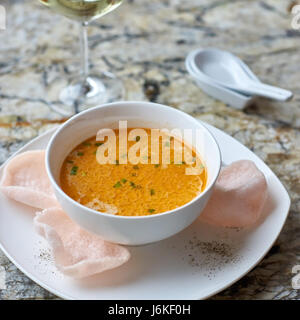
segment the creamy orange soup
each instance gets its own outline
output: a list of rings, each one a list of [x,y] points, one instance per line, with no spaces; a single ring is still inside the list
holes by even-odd
[[[119,130],[114,130],[116,137],[116,161],[112,164],[99,164],[96,157],[97,149],[102,147],[104,143],[96,141],[96,137],[90,138],[76,147],[67,157],[62,166],[60,180],[63,191],[73,199],[81,204],[101,212],[125,216],[140,216],[156,214],[175,209],[189,202],[203,191],[206,185],[206,170],[195,150],[185,145],[188,149],[193,159],[189,163],[174,161],[174,137],[169,137],[169,140],[159,139],[159,159],[158,163],[153,164],[151,151],[150,134],[150,129],[144,129],[147,133],[149,138],[148,149],[148,164],[131,164],[128,160],[128,164],[120,164],[120,158],[127,155],[119,155]],[[170,153],[170,164],[164,164],[162,156],[163,145],[169,147]],[[188,167],[194,167],[201,165],[198,175],[185,174]],[[136,136],[136,141],[127,141],[127,150],[139,141],[140,136]]]

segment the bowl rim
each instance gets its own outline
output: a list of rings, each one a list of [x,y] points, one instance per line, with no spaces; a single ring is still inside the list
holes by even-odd
[[[222,161],[220,148],[214,136],[206,126],[188,114],[182,111],[166,105],[144,101],[119,101],[115,102],[102,104],[83,111],[73,116],[60,126],[52,136],[47,146],[46,150],[45,159],[46,171],[52,185],[59,194],[74,205],[93,215],[108,217],[112,219],[123,220],[138,220],[155,219],[164,216],[180,212],[183,209],[191,205],[200,199],[212,189],[220,173]],[[143,105],[150,108],[156,106],[166,109],[172,112],[179,113],[201,127],[210,137],[213,141],[218,151],[218,167],[210,183],[206,186],[204,191],[185,204],[177,208],[167,211],[150,215],[138,216],[131,216],[113,215],[108,213],[100,212],[82,205],[64,192],[54,178],[50,166],[50,156],[52,147],[59,134],[74,121],[86,115],[86,114],[102,108],[124,105],[128,105],[129,104]]]

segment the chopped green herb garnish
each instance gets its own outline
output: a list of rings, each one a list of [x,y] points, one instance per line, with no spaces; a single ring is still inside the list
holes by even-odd
[[[73,166],[70,172],[70,175],[76,175],[78,170],[78,167],[77,166]]]
[[[155,190],[153,189],[150,190],[150,194],[152,197],[155,193]]]
[[[136,136],[136,142],[140,141],[141,136],[140,138],[140,136]]]
[[[94,144],[96,145],[94,146],[98,146],[98,147],[104,144],[103,142],[98,142]]]
[[[159,167],[159,164],[155,164],[154,167],[157,168]]]
[[[78,157],[79,156],[83,156],[85,154],[82,152],[77,152]]]
[[[82,176],[86,176],[88,174],[86,172],[82,172],[81,174]]]
[[[119,180],[114,186],[114,188],[118,188],[121,187],[121,184]]]
[[[166,141],[165,144],[166,147],[169,147],[170,146],[170,142],[168,141]]]
[[[75,162],[71,160],[66,160],[68,161],[66,162],[71,164]]]
[[[130,181],[130,183],[131,187],[136,188],[136,186],[134,182]]]
[[[119,165],[119,160],[116,160],[115,163],[117,165]]]
[[[136,177],[138,175],[136,173],[132,173],[131,176]]]
[[[83,145],[86,146],[91,146],[91,143],[87,142],[84,142]]]
[[[155,209],[148,209],[149,214],[150,213],[154,213],[155,211]]]
[[[135,165],[134,164],[133,169],[138,170],[139,168],[139,166],[138,165]]]
[[[97,150],[93,152],[94,155],[98,154],[97,153]]]
[[[124,178],[122,179],[121,180],[122,183],[126,183],[127,181],[128,180]]]

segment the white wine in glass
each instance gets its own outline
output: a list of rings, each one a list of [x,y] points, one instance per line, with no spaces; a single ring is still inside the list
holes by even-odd
[[[100,75],[90,75],[89,69],[88,52],[88,44],[87,29],[89,22],[90,22],[108,13],[117,8],[121,4],[123,0],[38,0],[47,6],[51,9],[73,20],[79,21],[81,26],[81,45],[82,67],[81,76],[77,79],[72,80],[69,85],[61,90],[59,97],[60,102],[64,105],[72,109],[72,113],[76,113],[82,110],[95,105],[115,100],[119,98],[122,90],[122,85],[112,74],[105,72]],[[63,110],[56,110],[59,108],[52,106],[55,110],[63,114],[67,113]]]
[[[71,19],[76,20],[83,22],[88,22],[95,19],[99,18],[104,15],[108,13],[118,7],[122,2],[122,0],[62,0],[41,0],[39,1],[47,5],[52,9],[61,14]]]

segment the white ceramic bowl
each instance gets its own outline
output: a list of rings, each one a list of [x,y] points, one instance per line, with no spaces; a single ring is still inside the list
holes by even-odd
[[[67,214],[82,227],[100,236],[107,241],[128,245],[140,245],[155,242],[169,237],[179,232],[191,224],[200,214],[210,196],[221,166],[221,158],[218,145],[214,138],[207,128],[192,117],[173,108],[158,104],[143,102],[115,102],[90,109],[73,117],[61,126],[51,139],[47,148],[46,157],[46,168],[57,198],[60,204]],[[119,120],[128,120],[128,127],[166,128],[192,129],[193,134],[190,138],[195,140],[196,131],[201,138],[196,147],[207,169],[208,179],[206,188],[201,194],[183,206],[167,212],[146,216],[118,216],[99,212],[86,207],[75,201],[62,191],[60,187],[60,171],[63,161],[72,149],[85,140],[96,135],[98,130],[102,128],[118,128]]]

